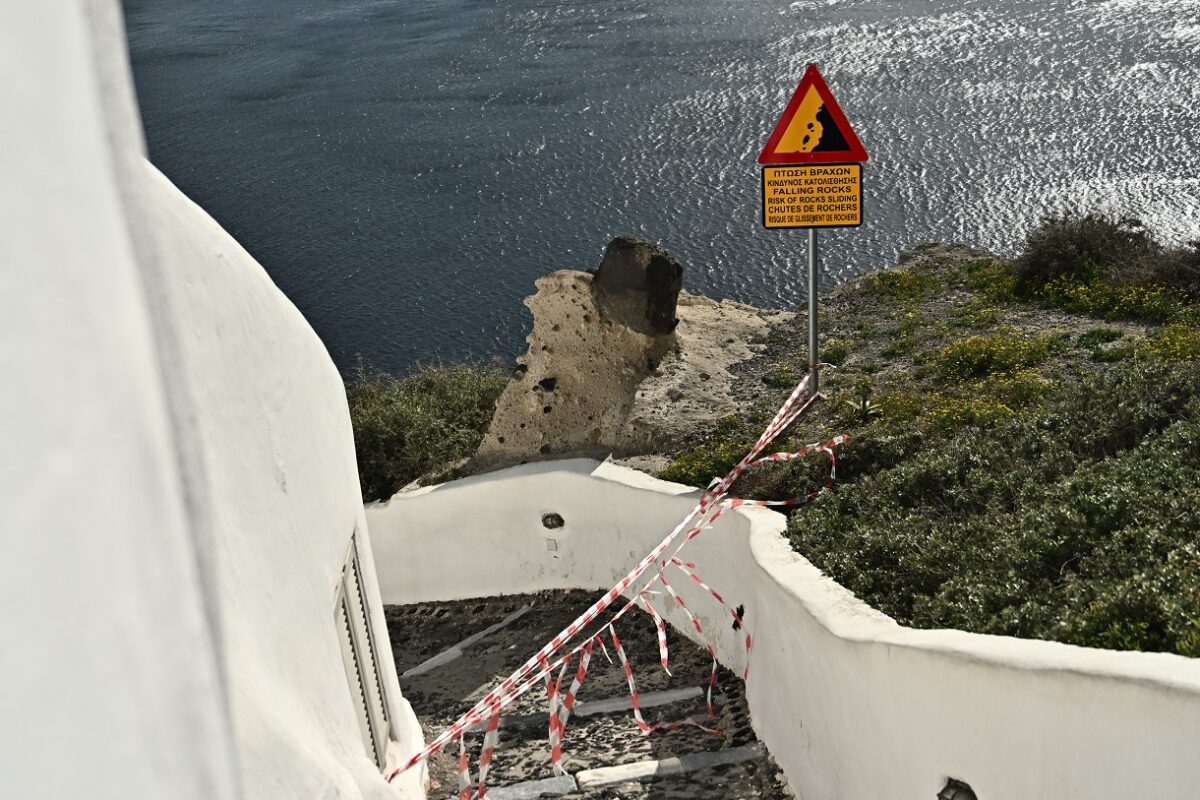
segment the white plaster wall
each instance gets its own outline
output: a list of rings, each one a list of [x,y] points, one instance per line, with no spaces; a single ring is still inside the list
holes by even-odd
[[[364,749],[358,730],[334,625],[336,591],[352,533],[361,530],[360,552],[374,629],[382,640],[378,655],[399,748],[396,759],[422,746],[420,729],[397,684],[378,595],[357,476],[350,419],[342,382],[321,341],[261,268],[228,234],[151,166],[144,166],[154,229],[162,235],[164,268],[178,302],[174,311],[181,356],[194,381],[196,426],[206,464],[216,542],[215,557],[227,668],[246,797],[395,797]],[[420,770],[406,772],[395,786],[413,797],[420,793]]]
[[[391,758],[399,761],[421,745],[421,731],[396,682],[364,524],[344,389],[326,351],[305,321],[243,249],[146,162],[116,0],[66,0],[0,5],[0,341],[0,565],[0,634],[0,796],[19,798],[371,798],[424,797],[419,770],[388,787],[366,752],[357,725],[334,625],[335,588],[353,531],[360,529],[364,582],[393,723]]]
[[[1164,654],[1121,653],[958,632],[910,630],[866,606],[790,549],[782,515],[753,507],[727,515],[685,549],[701,576],[735,604],[743,604],[755,642],[747,691],[755,727],[803,800],[868,800],[933,797],[950,775],[968,781],[982,800],[1013,798],[1195,798],[1200,784],[1200,661]],[[613,465],[577,460],[528,465],[397,496],[367,509],[385,604],[562,588],[607,588],[678,522],[697,500],[688,490]],[[738,672],[743,664],[742,636],[732,631],[715,602],[685,578],[673,581],[713,637],[721,661]],[[565,528],[547,532],[539,518],[551,510],[564,516]],[[681,634],[692,633],[680,611],[669,608],[667,617]]]
[[[107,80],[114,8],[79,2],[0,3],[0,363],[0,731],[0,796],[26,800],[72,798],[174,798],[216,800],[238,797],[237,771],[213,628],[192,544],[193,529],[133,233],[125,214],[121,148],[140,140]]]

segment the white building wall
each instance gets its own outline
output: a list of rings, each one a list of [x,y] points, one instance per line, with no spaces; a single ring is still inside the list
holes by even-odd
[[[388,788],[359,735],[334,623],[336,586],[353,532],[359,530],[364,579],[393,726],[392,762],[421,746],[421,732],[396,683],[365,529],[343,383],[314,332],[248,254],[146,162],[116,0],[77,0],[0,6],[0,366],[6,382],[0,400],[0,545],[0,630],[8,644],[0,648],[0,796],[27,798],[422,798],[419,769]]]
[[[745,604],[747,625],[755,637],[747,694],[755,728],[803,800],[868,800],[934,797],[949,776],[966,780],[983,800],[1011,798],[1081,798],[1107,800],[1147,797],[1192,800],[1200,783],[1200,661],[1167,654],[1123,653],[953,631],[908,629],[865,605],[790,549],[781,514],[749,507],[724,516],[684,550],[700,576],[734,604]],[[527,465],[396,496],[367,510],[384,602],[399,603],[567,588],[607,589],[671,530],[696,502],[696,493],[614,465],[574,460]],[[744,662],[743,640],[712,598],[686,579],[672,581],[711,636],[722,662],[739,674]],[[678,633],[693,635],[684,615],[654,599]],[[546,530],[540,516],[553,511],[565,518],[563,529]]]
[[[218,799],[238,797],[237,772],[211,621],[206,614],[175,442],[136,250],[126,218],[114,142],[132,134],[105,95],[97,29],[109,21],[81,2],[0,4],[0,369],[0,655],[0,795],[25,800],[77,797]]]
[[[351,427],[343,383],[319,338],[253,259],[209,217],[149,165],[145,165],[153,228],[171,241],[161,257],[179,303],[174,312],[182,359],[194,377],[196,426],[208,470],[223,637],[246,797],[274,799],[285,786],[289,797],[394,797],[361,742],[335,632],[335,597],[351,536],[358,529],[364,576],[376,633],[383,639],[377,653],[401,753],[410,753],[422,745],[421,731],[397,683],[373,569],[356,468]],[[397,784],[411,793],[419,791],[420,770],[412,770]]]

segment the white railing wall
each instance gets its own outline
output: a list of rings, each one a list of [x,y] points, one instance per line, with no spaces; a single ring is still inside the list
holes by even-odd
[[[747,694],[755,728],[803,800],[869,800],[934,797],[950,776],[968,782],[982,800],[1045,798],[1194,798],[1200,790],[1200,661],[1166,654],[1121,653],[944,630],[910,630],[863,604],[793,551],[784,537],[784,517],[752,507],[725,516],[685,550],[701,576],[735,605],[745,605],[747,625],[755,638]],[[523,466],[405,494],[369,508],[367,514],[384,603],[442,600],[559,588],[608,588],[686,514],[697,498],[691,491],[611,464],[575,460]],[[710,596],[681,576],[673,581],[712,638],[722,663],[739,673],[744,663],[743,639]],[[664,607],[660,595],[654,600],[678,633],[693,635],[681,611]],[[541,521],[547,512],[562,515],[564,527],[549,530]]]

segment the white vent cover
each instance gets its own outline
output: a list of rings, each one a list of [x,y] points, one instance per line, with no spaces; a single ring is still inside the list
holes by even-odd
[[[379,675],[375,641],[364,601],[356,532],[352,539],[338,588],[335,617],[351,697],[354,703],[364,745],[380,770],[385,766],[389,727],[386,702]]]

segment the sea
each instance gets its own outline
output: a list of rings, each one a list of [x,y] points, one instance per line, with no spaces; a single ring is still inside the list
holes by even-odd
[[[893,265],[901,251],[924,241],[959,241],[1011,255],[1044,216],[1074,211],[1137,217],[1168,244],[1200,239],[1200,0],[770,0],[124,0],[131,61],[151,160],[253,254],[314,327],[345,376],[359,365],[396,374],[455,360],[510,360],[521,352],[532,319],[521,301],[549,270],[595,268],[609,239],[624,233],[660,242],[684,265],[686,291],[773,308],[791,308],[806,302],[806,232],[762,228],[758,155],[808,64],[816,63],[869,155],[864,171],[864,223],[820,232],[822,292],[856,274]]]

